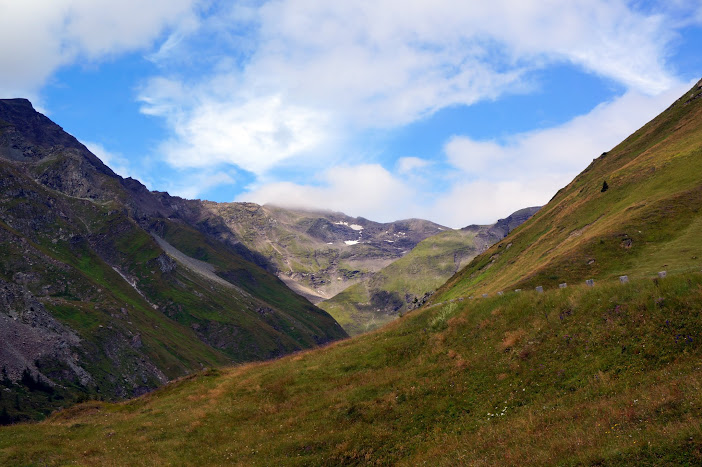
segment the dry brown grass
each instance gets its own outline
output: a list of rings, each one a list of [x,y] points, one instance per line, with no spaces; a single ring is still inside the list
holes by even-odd
[[[526,331],[522,329],[518,329],[514,331],[509,331],[505,332],[505,335],[499,346],[499,350],[504,351],[511,349],[521,341],[526,335]]]

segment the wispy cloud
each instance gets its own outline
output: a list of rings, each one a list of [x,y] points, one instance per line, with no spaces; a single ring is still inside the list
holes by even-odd
[[[502,141],[477,141],[464,136],[454,136],[444,145],[445,161],[451,168],[442,175],[437,167],[427,170],[427,176],[446,179],[444,191],[429,195],[411,179],[405,178],[401,167],[409,170],[426,166],[420,158],[402,158],[395,174],[377,165],[350,166],[343,169],[326,171],[314,185],[283,183],[264,184],[238,197],[243,200],[299,206],[310,206],[345,211],[354,215],[374,215],[382,221],[408,217],[424,217],[452,227],[462,227],[471,223],[488,223],[526,206],[543,205],[596,157],[609,150],[664,109],[693,84],[685,83],[657,96],[651,96],[635,91],[598,106],[590,112],[575,118],[560,126],[514,135]]]
[[[158,80],[150,85],[157,88],[149,97],[143,97],[145,113],[164,117],[173,130],[173,137],[164,142],[160,148],[167,162],[175,167],[207,168],[223,164],[234,164],[240,168],[260,175],[291,156],[320,147],[329,136],[326,125],[327,115],[309,108],[286,104],[280,96],[267,96],[235,102],[220,102],[209,96],[203,96],[191,107],[184,107],[186,98],[178,103],[178,97],[184,90],[176,83]],[[165,99],[154,98],[154,94],[168,92],[169,85],[172,93]]]
[[[176,166],[208,166],[227,163],[261,174],[283,161],[329,150],[328,142],[371,128],[394,128],[421,119],[447,106],[466,105],[526,89],[526,73],[556,63],[568,62],[639,92],[654,96],[678,83],[665,64],[668,43],[675,36],[665,12],[639,12],[624,1],[596,0],[548,3],[539,1],[509,0],[458,3],[448,0],[401,2],[394,0],[350,2],[324,2],[309,0],[282,0],[218,9],[216,17],[202,19],[203,27],[180,30],[164,42],[158,58],[165,62],[181,54],[191,55],[200,35],[227,37],[224,48],[204,51],[204,55],[220,57],[215,64],[209,63],[204,76],[191,76],[177,70],[151,80],[141,93],[145,112],[166,118],[173,135],[161,148],[166,160]]]
[[[124,52],[147,49],[167,27],[186,21],[197,21],[193,8],[194,0],[156,0],[145,2],[137,0],[122,0],[118,2],[107,0],[42,0],[36,1],[4,1],[0,7],[0,43],[4,44],[0,49],[0,61],[3,65],[3,71],[0,75],[0,91],[3,95],[36,96],[40,88],[58,68],[79,61],[100,61]]]

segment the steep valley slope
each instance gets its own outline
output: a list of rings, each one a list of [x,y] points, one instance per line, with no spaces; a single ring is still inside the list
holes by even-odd
[[[541,286],[547,289],[588,279],[611,280],[623,275],[634,278],[655,276],[659,272],[675,273],[699,270],[702,246],[702,219],[699,214],[702,206],[702,130],[701,81],[665,111],[611,150],[602,154],[515,233],[487,250],[467,267],[452,277],[432,299],[438,301],[459,297]]]
[[[341,327],[330,317],[254,262],[260,259],[240,245],[218,239],[209,229],[215,221],[198,201],[188,201],[162,193],[150,192],[136,180],[120,178],[63,129],[35,111],[26,99],[0,100],[0,358],[3,390],[1,402],[3,422],[42,417],[52,409],[89,397],[117,398],[138,395],[195,370],[229,363],[265,359],[322,344],[347,336]]]

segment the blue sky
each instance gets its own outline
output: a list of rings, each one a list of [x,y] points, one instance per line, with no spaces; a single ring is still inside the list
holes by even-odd
[[[335,210],[380,221],[420,216],[452,227],[495,221],[522,207],[542,204],[597,157],[668,106],[702,76],[702,7],[698,1],[676,0],[661,2],[611,0],[564,1],[496,0],[489,2],[386,0],[343,2],[292,0],[223,2],[189,0],[115,1],[87,0],[0,1],[0,96],[29,98],[43,112],[82,141],[118,173],[139,179],[150,188],[186,197],[225,201],[249,201]]]

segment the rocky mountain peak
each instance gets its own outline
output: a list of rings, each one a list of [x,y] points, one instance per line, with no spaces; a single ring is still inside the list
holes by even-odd
[[[12,135],[15,143],[23,140],[24,145],[30,144],[48,148],[55,146],[62,146],[68,148],[73,148],[87,151],[84,145],[67,133],[58,125],[42,114],[36,111],[29,100],[22,98],[15,99],[0,99],[0,127],[2,127],[2,135]],[[5,143],[10,142],[3,138]]]

